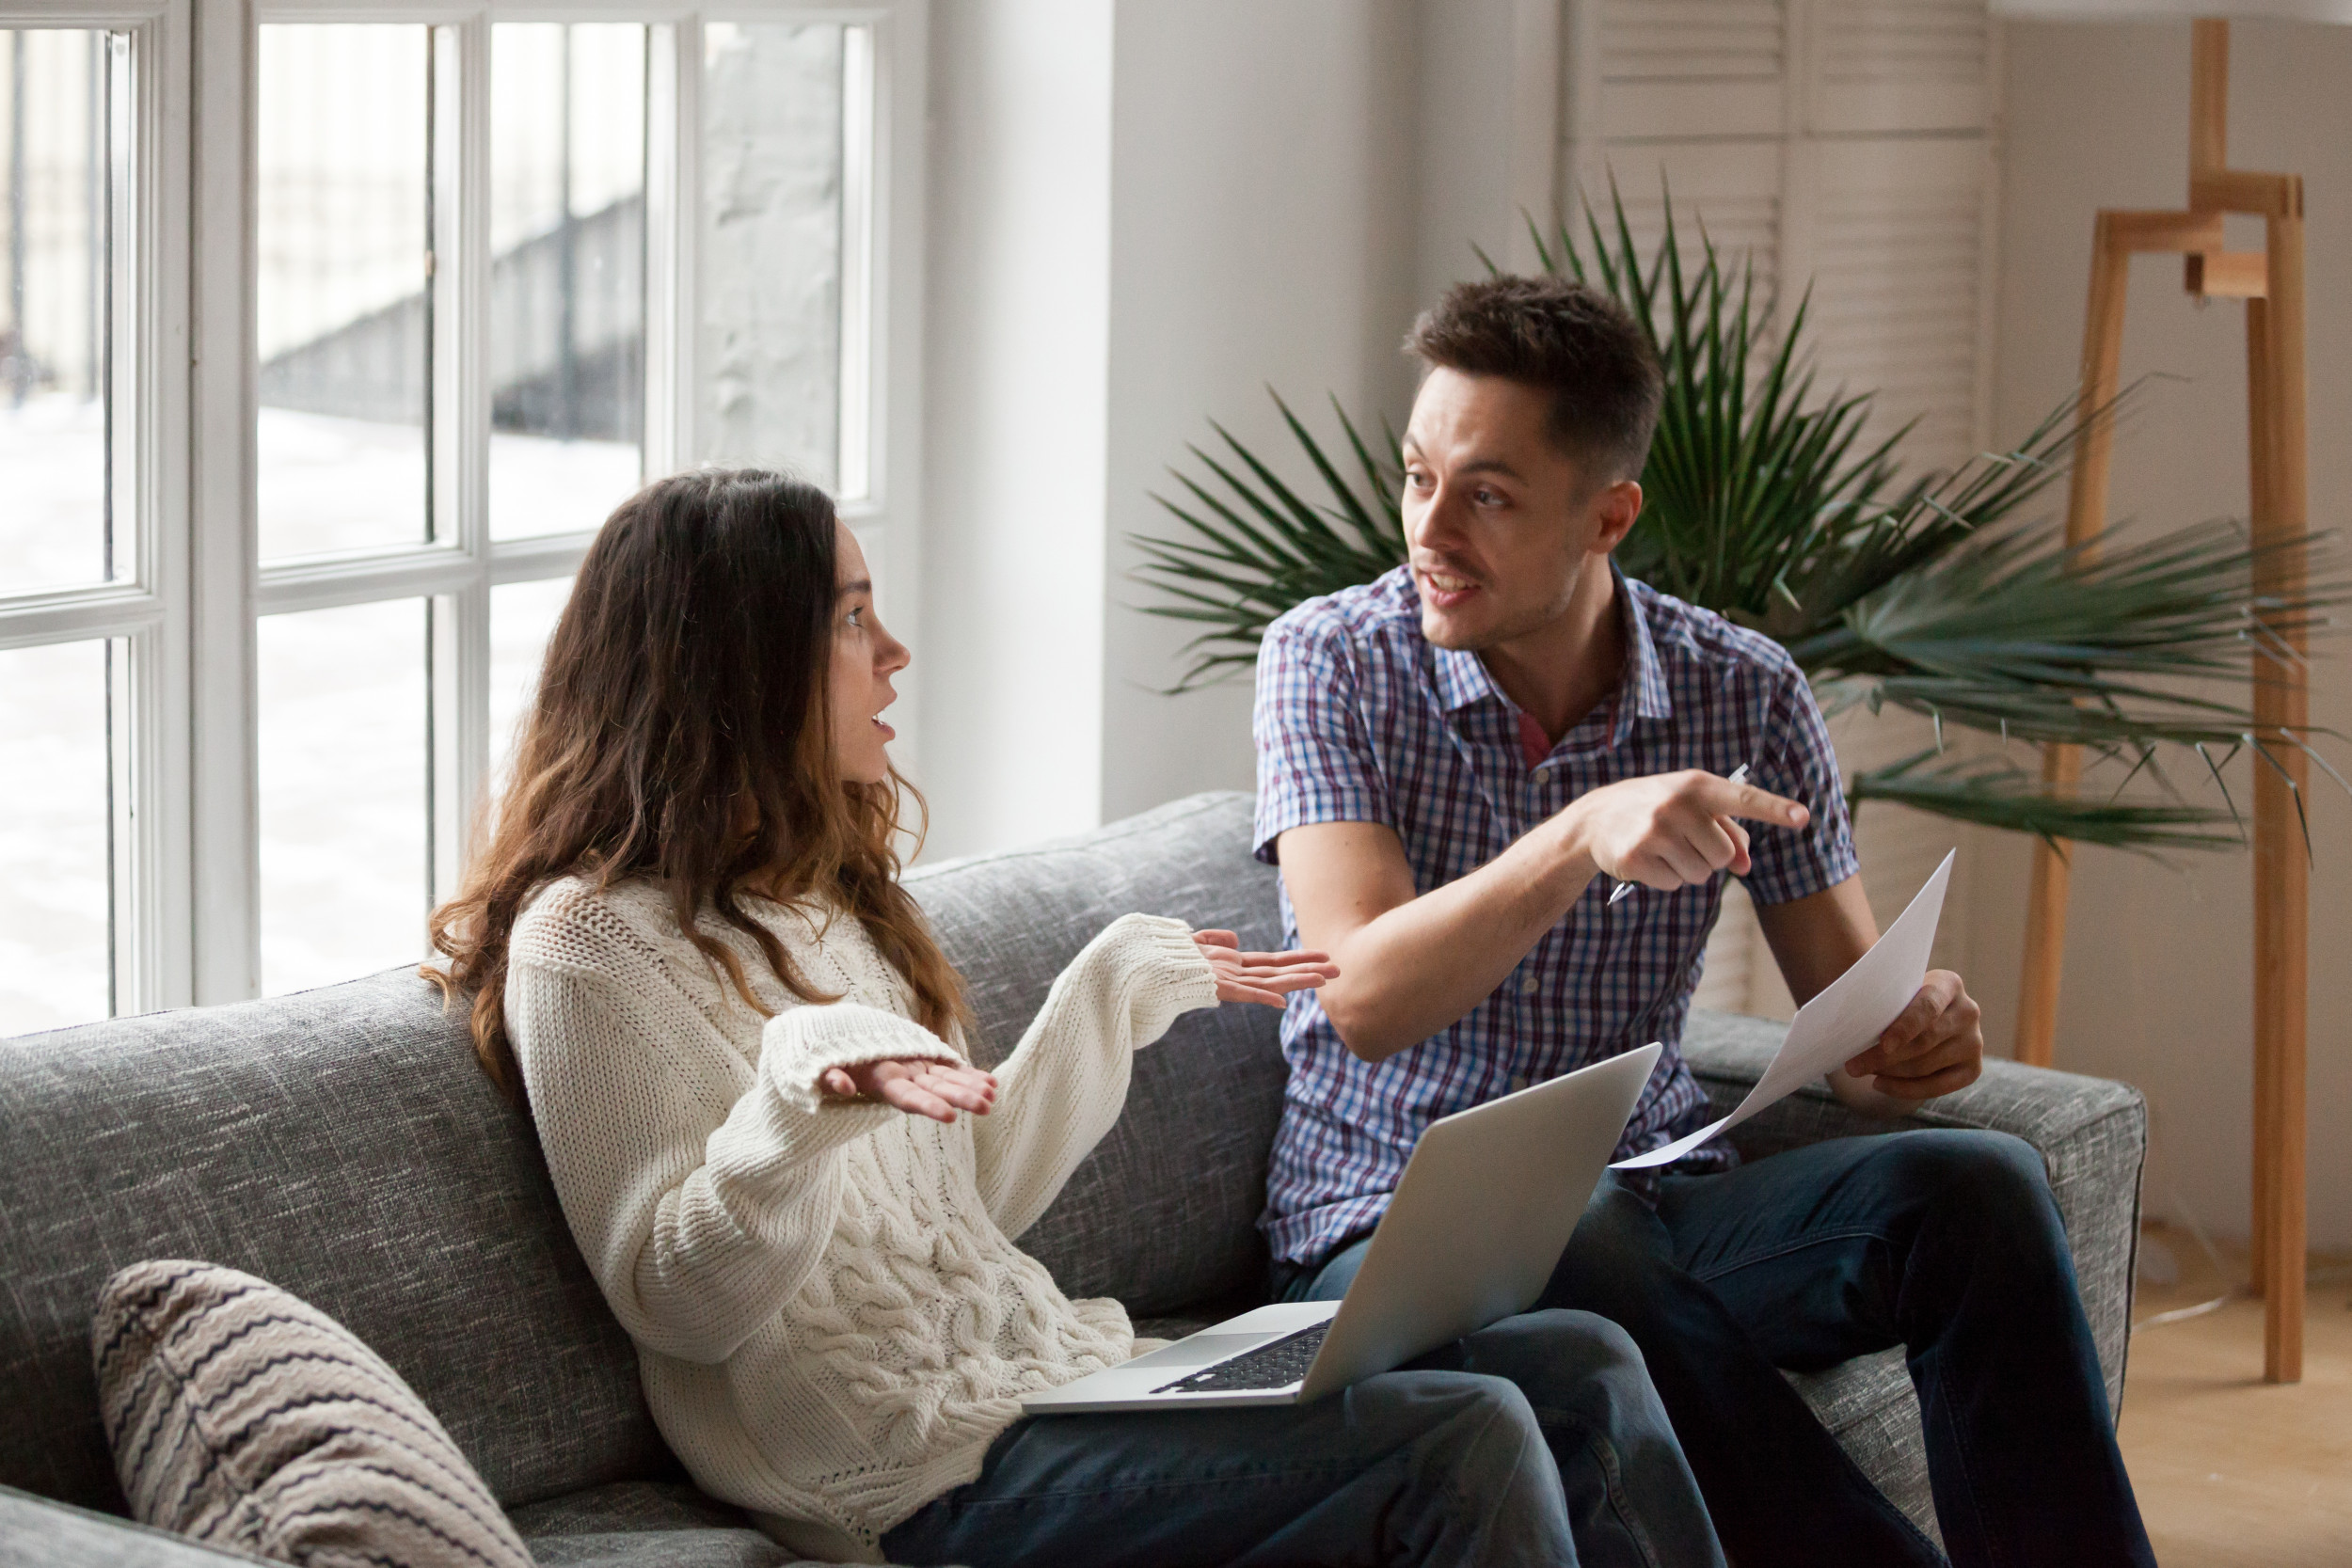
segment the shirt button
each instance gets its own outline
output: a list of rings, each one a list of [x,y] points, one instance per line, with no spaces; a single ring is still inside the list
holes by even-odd
[[[1531,972],[1523,975],[1518,988],[1522,994],[1534,994],[1538,988],[1538,977],[1534,973]]]

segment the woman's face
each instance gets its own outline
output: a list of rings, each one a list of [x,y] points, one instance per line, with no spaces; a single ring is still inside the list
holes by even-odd
[[[883,628],[874,611],[870,575],[860,546],[850,528],[836,521],[836,585],[828,695],[834,747],[844,781],[878,784],[888,778],[887,743],[896,734],[880,714],[897,699],[890,677],[910,664],[911,653]]]

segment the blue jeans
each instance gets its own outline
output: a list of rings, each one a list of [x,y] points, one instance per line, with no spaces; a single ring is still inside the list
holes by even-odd
[[[1603,1179],[1541,1301],[1595,1311],[1624,1326],[1640,1348],[1730,1556],[1743,1568],[1829,1564],[1937,1564],[1936,1550],[1856,1467],[1777,1370],[1814,1370],[1900,1344],[1920,1401],[1937,1519],[1956,1565],[2154,1565],[2118,1447],[2094,1345],[2079,1300],[2063,1227],[2037,1151],[2007,1133],[1933,1129],[1830,1141],[1775,1154],[1721,1174],[1664,1176],[1655,1208],[1611,1177]],[[1287,1300],[1343,1295],[1366,1242],[1285,1280]]]
[[[1134,1568],[1264,1568],[1295,1564],[1668,1568],[1724,1564],[1694,1481],[1629,1338],[1590,1314],[1553,1309],[1518,1316],[1311,1405],[1056,1416],[1020,1419],[992,1445],[977,1480],[945,1494],[882,1537],[882,1552],[892,1563],[1130,1565]]]

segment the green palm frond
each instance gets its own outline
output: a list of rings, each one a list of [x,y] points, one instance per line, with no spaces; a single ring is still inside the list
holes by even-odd
[[[1379,455],[1398,449],[1395,430],[1383,420],[1379,448],[1370,445],[1335,398],[1332,405],[1348,445],[1356,478],[1349,479],[1278,393],[1275,404],[1325,489],[1322,504],[1306,502],[1220,425],[1211,423],[1233,460],[1249,477],[1196,446],[1188,449],[1216,483],[1206,484],[1181,471],[1171,472],[1184,498],[1152,497],[1190,530],[1190,537],[1172,540],[1130,536],[1147,559],[1134,576],[1178,602],[1150,607],[1152,613],[1200,624],[1205,628],[1184,647],[1191,662],[1175,689],[1184,691],[1253,666],[1267,624],[1300,602],[1375,578],[1405,561],[1395,465]]]
[[[1655,347],[1666,377],[1659,427],[1642,476],[1645,510],[1617,557],[1628,574],[1781,641],[1830,706],[1899,707],[1935,721],[1936,750],[1855,777],[1851,794],[2009,831],[2155,850],[2239,844],[2236,808],[2191,803],[2165,782],[2159,748],[2195,756],[2200,774],[2221,779],[2214,753],[2249,749],[2268,765],[2291,748],[2308,752],[2324,732],[2264,732],[2249,701],[2256,650],[2280,654],[2288,635],[2320,633],[2352,591],[2339,561],[2306,540],[2257,549],[2230,523],[2202,524],[2145,543],[2067,547],[2056,518],[2024,515],[2063,477],[2083,429],[2122,410],[2064,402],[2011,449],[1905,479],[1908,426],[1868,435],[1871,395],[1820,388],[1805,349],[1809,296],[1776,329],[1749,263],[1728,264],[1702,230],[1687,259],[1669,192],[1662,238],[1645,256],[1613,183],[1609,220],[1587,206],[1581,230],[1532,230],[1543,267],[1602,287],[1629,309]],[[1384,420],[1377,443],[1333,400],[1345,450],[1336,457],[1277,394],[1284,425],[1313,477],[1306,497],[1219,425],[1220,451],[1191,449],[1200,471],[1172,473],[1180,495],[1155,498],[1184,528],[1177,537],[1134,539],[1145,561],[1134,575],[1164,596],[1150,611],[1198,626],[1177,690],[1246,672],[1270,622],[1306,599],[1371,580],[1404,562],[1396,432]],[[1963,759],[1943,751],[1947,726],[2028,742],[2076,742],[2135,781],[2165,784],[2161,799],[2054,793],[2006,760]],[[2257,594],[2267,550],[2307,551],[2308,585],[2288,597]]]
[[[2090,792],[2052,793],[2040,779],[2003,758],[1957,760],[1930,750],[1887,767],[1859,771],[1849,784],[1849,801],[1880,800],[2003,831],[2027,832],[2055,843],[2076,841],[2142,850],[2234,847],[2244,842],[2231,814],[2179,800],[2129,800]]]

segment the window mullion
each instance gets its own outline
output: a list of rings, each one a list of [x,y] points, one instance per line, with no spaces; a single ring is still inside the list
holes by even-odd
[[[474,569],[468,586],[442,600],[450,620],[445,696],[454,701],[452,721],[437,737],[437,760],[453,749],[446,765],[437,761],[435,899],[452,895],[466,828],[476,819],[491,765],[489,594],[491,555],[489,505],[491,242],[490,23],[479,17],[453,28],[458,61],[455,264],[447,298],[457,322],[453,399],[442,451],[456,451],[456,544]]]
[[[254,499],[257,372],[253,329],[255,71],[259,39],[249,10],[225,6],[205,8],[196,16],[196,76],[206,87],[194,111],[191,233],[193,265],[190,463],[189,820],[191,998],[198,1005],[241,1000],[260,994],[256,651],[257,521]]]
[[[698,17],[649,28],[647,87],[644,472],[649,479],[691,466],[694,451],[695,231],[699,199],[698,135],[701,34]]]
[[[195,870],[192,842],[190,361],[192,36],[190,7],[173,4],[135,34],[130,148],[136,212],[133,270],[117,284],[134,291],[135,332],[119,381],[133,398],[135,458],[128,489],[139,580],[153,591],[161,614],[155,626],[124,641],[127,664],[119,684],[120,802],[114,827],[118,845],[118,1010],[149,1010],[190,1004],[195,998]]]

